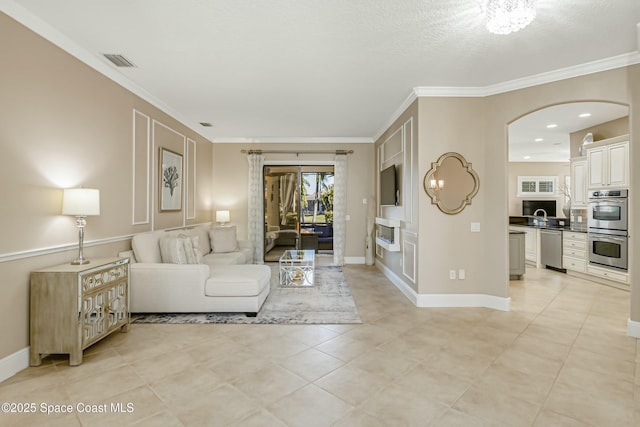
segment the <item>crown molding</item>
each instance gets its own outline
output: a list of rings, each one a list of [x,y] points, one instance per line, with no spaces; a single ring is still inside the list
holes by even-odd
[[[259,137],[255,138],[249,137],[239,137],[227,138],[222,137],[212,139],[213,144],[219,144],[223,143],[232,144],[268,143],[281,143],[285,144],[308,143],[326,143],[355,144],[369,144],[375,142],[373,138],[369,137]]]
[[[410,93],[387,121],[385,125],[372,137],[373,142],[377,141],[392,125],[406,110],[419,96],[416,90],[418,88],[414,88],[411,93]]]
[[[640,63],[640,52],[638,51],[590,62],[534,75],[483,87],[417,87],[412,90],[417,97],[485,97],[544,84],[624,67]]]

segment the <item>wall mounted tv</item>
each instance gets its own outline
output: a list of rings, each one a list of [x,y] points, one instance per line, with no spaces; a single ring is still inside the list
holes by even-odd
[[[398,191],[396,183],[396,169],[394,164],[380,172],[380,206],[396,206],[398,203]]]

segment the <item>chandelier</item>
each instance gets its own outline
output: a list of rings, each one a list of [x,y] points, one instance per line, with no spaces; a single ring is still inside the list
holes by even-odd
[[[535,19],[536,15],[535,0],[480,0],[481,6],[485,12],[487,21],[486,26],[489,32],[496,34],[506,35],[519,30],[527,26]]]

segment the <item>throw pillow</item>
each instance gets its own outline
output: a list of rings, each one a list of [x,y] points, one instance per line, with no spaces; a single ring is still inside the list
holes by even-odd
[[[188,264],[198,264],[202,262],[203,256],[202,252],[199,246],[199,236],[192,236],[185,234],[179,234],[178,237],[182,240],[185,252],[186,258]]]
[[[226,227],[214,227],[209,230],[209,234],[213,253],[221,253],[234,252],[238,250],[237,236],[236,231],[236,226],[228,226]]]
[[[162,236],[159,241],[161,258],[163,263],[187,264],[187,254],[186,256],[183,240],[178,236],[170,236]]]

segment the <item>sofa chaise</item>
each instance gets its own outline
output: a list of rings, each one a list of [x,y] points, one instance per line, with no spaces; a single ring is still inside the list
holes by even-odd
[[[130,258],[130,312],[135,313],[161,313],[242,312],[253,317],[260,309],[270,291],[271,269],[267,266],[253,264],[253,248],[249,242],[235,240],[235,227],[222,227],[197,226],[190,228],[166,231],[162,230],[137,234],[132,239],[132,250],[119,254]]]

